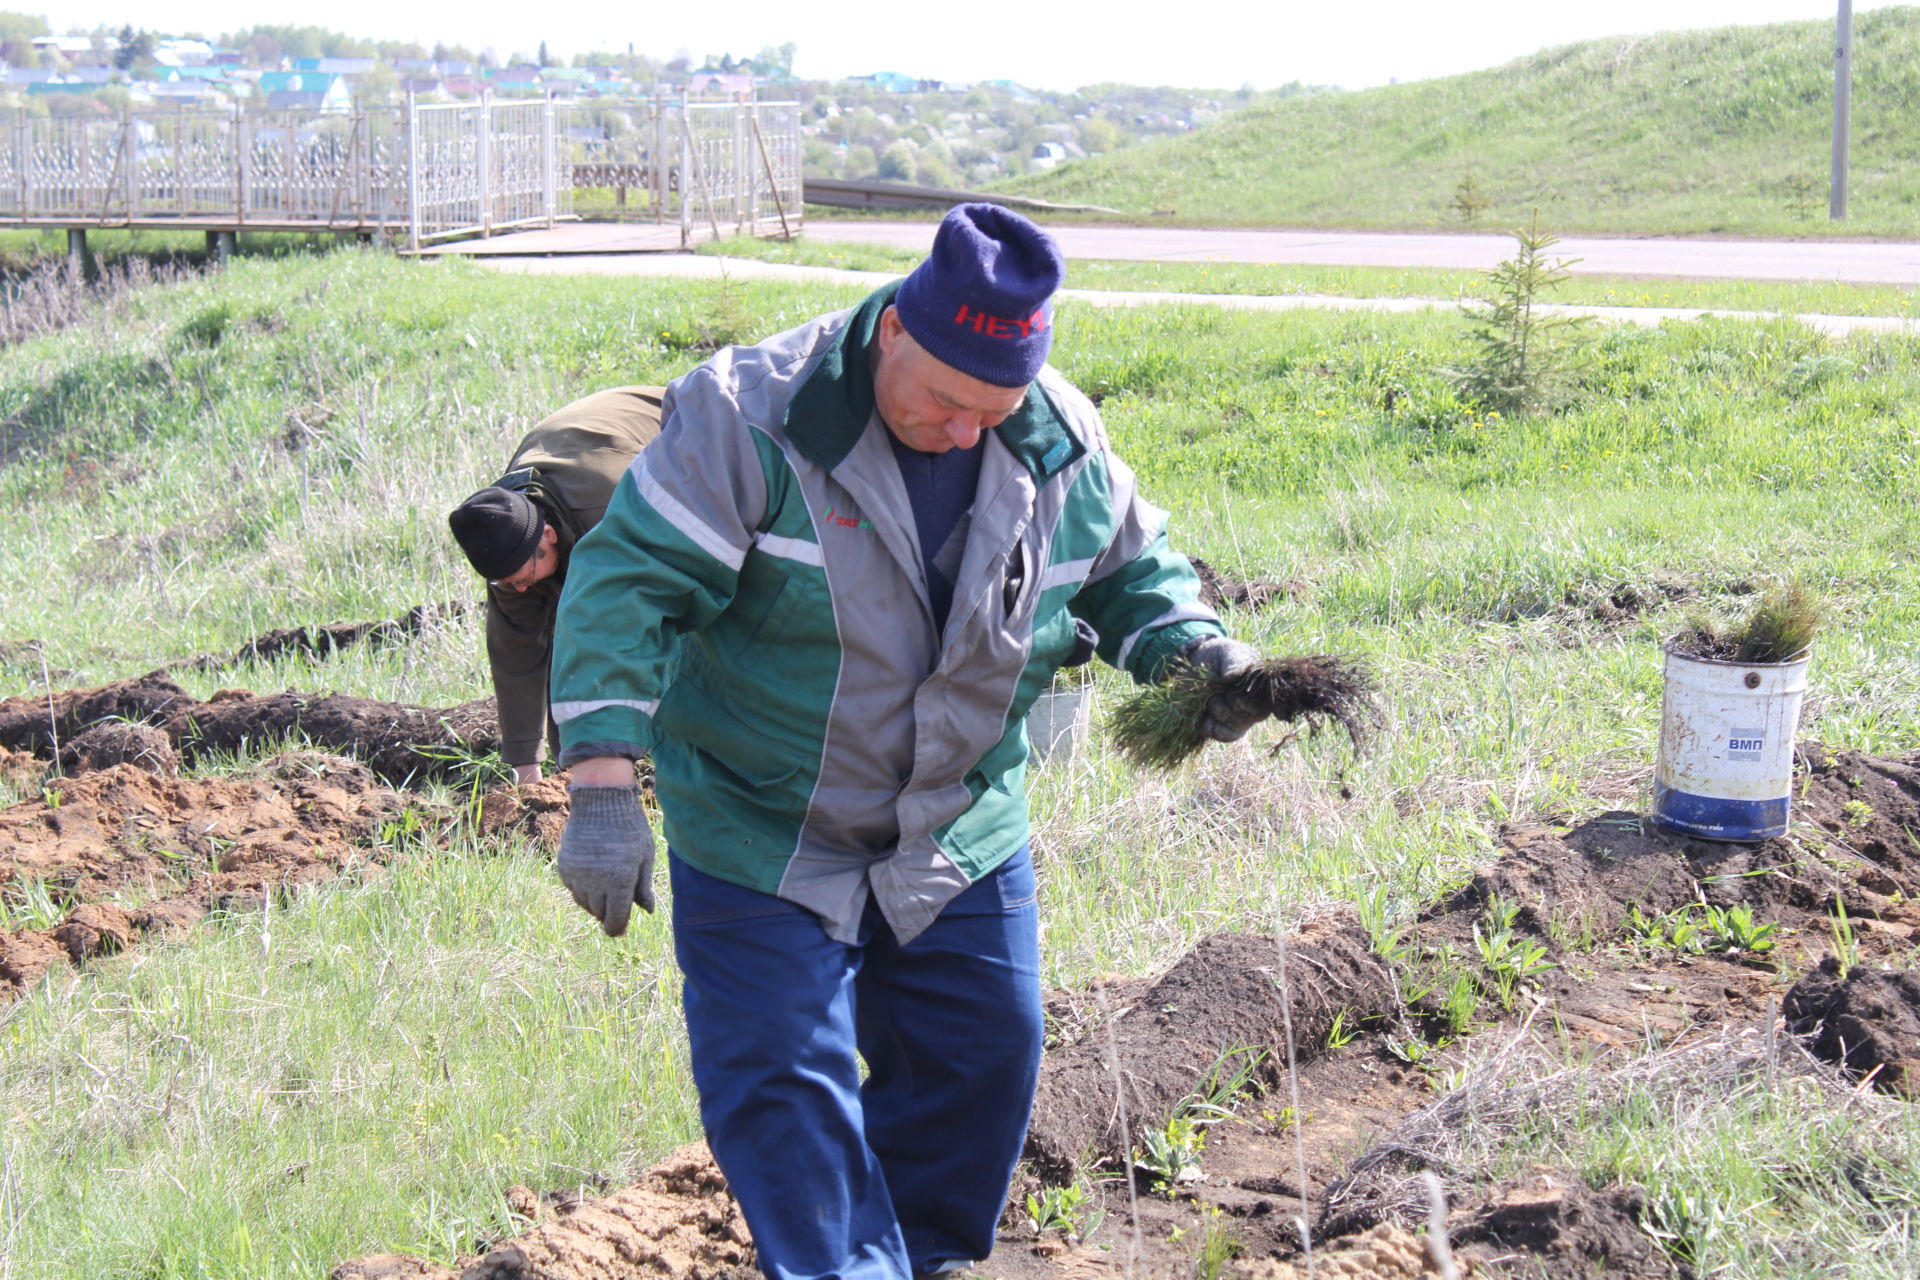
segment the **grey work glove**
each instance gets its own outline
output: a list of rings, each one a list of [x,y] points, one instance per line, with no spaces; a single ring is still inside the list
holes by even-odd
[[[651,913],[656,903],[651,885],[655,855],[654,842],[634,786],[570,786],[570,810],[557,857],[557,872],[577,904],[600,921],[606,934],[617,937],[626,931],[633,903]]]
[[[1189,642],[1177,652],[1175,662],[1183,662],[1210,672],[1221,680],[1232,683],[1261,664],[1260,655],[1252,646],[1223,636],[1205,636]],[[1230,742],[1240,739],[1257,723],[1269,716],[1269,710],[1261,701],[1244,693],[1230,690],[1213,695],[1208,701],[1201,731],[1213,741]]]

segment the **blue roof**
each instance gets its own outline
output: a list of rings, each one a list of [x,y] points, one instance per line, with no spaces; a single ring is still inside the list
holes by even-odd
[[[313,71],[291,71],[287,72],[267,72],[260,75],[259,86],[262,91],[270,94],[276,92],[291,92],[323,94],[329,91],[338,79],[336,75]]]

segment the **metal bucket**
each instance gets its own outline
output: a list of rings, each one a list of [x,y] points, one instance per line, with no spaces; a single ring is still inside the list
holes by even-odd
[[[1667,649],[1661,728],[1654,789],[1654,819],[1663,827],[1692,836],[1729,841],[1759,841],[1786,833],[1792,783],[1794,739],[1807,682],[1808,653],[1783,664],[1750,664],[1690,656]]]
[[[1042,764],[1056,755],[1063,761],[1070,760],[1089,737],[1091,722],[1091,685],[1082,683],[1053,686],[1042,692],[1030,711],[1026,723],[1032,760]]]

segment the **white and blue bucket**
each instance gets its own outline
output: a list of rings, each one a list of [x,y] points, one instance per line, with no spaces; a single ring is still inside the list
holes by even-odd
[[[1661,729],[1654,788],[1654,819],[1662,826],[1679,833],[1713,840],[1755,842],[1786,833],[1792,786],[1795,735],[1807,682],[1808,652],[1786,663],[1753,664],[1693,656],[1667,648]]]

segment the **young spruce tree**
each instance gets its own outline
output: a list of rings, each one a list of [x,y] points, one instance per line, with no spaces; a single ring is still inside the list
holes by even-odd
[[[1456,375],[1461,391],[1487,409],[1509,417],[1556,408],[1565,403],[1576,356],[1574,340],[1585,318],[1541,311],[1541,295],[1570,278],[1569,266],[1580,259],[1549,259],[1545,252],[1559,241],[1556,235],[1539,230],[1537,209],[1529,227],[1514,232],[1520,251],[1485,272],[1488,294],[1467,303],[1467,315],[1477,353]]]

